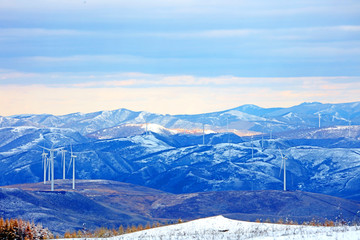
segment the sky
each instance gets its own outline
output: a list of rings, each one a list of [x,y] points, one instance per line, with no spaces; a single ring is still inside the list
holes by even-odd
[[[131,0],[0,0],[0,116],[34,113],[39,114],[46,113],[59,115],[76,112],[89,112],[125,108],[136,111],[145,111],[167,114],[189,114],[219,111],[247,104],[253,104],[263,107],[287,107],[306,102],[338,103],[360,101],[360,1],[356,0],[292,0],[254,0],[250,1],[234,0]]]

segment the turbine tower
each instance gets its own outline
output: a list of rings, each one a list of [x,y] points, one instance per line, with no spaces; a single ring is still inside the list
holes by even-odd
[[[318,113],[319,123],[319,128],[321,128],[321,115],[322,114]]]
[[[70,154],[71,158],[70,159],[69,169],[72,163],[73,170],[72,168],[73,171],[72,182],[72,187],[73,191],[75,188],[75,160],[77,156],[73,154],[72,147],[70,144],[71,151]]]
[[[287,157],[283,155],[281,149],[279,147],[279,149],[281,155],[282,161],[279,175],[281,174],[282,166],[284,170],[284,171],[283,190],[286,191],[286,161]]]
[[[50,163],[51,167],[51,191],[54,191],[54,151],[52,150],[50,150],[50,161],[51,165]]]
[[[67,151],[63,149],[60,150],[60,151],[62,155],[62,159],[63,173],[63,179],[67,178],[65,176],[65,164],[66,166],[65,161],[65,154]]]
[[[47,166],[48,159],[47,157],[48,153],[45,153],[45,151],[43,148],[42,159],[42,163],[44,174],[44,184],[46,184],[46,180]]]
[[[144,118],[145,126],[145,134],[147,137],[148,133],[148,124],[147,117],[144,115],[147,113],[144,113],[143,120]]]
[[[47,174],[48,180],[46,180],[50,182],[51,180],[51,162],[50,158],[47,158]]]
[[[268,131],[269,129],[269,138],[271,141],[272,137],[272,131],[273,131],[270,123],[267,121],[267,125],[266,123],[267,127]]]

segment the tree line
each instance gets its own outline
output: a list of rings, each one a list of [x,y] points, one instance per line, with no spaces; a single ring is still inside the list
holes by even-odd
[[[40,224],[36,225],[33,223],[28,222],[30,221],[24,221],[21,219],[8,219],[4,220],[4,218],[0,218],[0,239],[3,240],[33,240],[48,239],[53,237],[52,233],[47,229],[42,227]]]
[[[154,228],[171,224],[175,224],[174,223],[170,223],[164,222],[165,223],[156,222],[151,225],[148,222],[145,226],[141,224],[136,225],[132,224],[125,227],[121,224],[120,227],[116,229],[111,229],[103,227],[100,228],[92,232],[84,230],[85,229],[72,232],[68,231],[64,234],[64,238],[85,238],[83,237],[90,238],[106,238],[120,235],[144,230]],[[180,219],[178,219],[177,223],[181,223],[184,222]]]

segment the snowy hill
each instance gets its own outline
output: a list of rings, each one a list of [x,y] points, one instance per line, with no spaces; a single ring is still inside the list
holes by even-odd
[[[193,239],[198,240],[221,239],[237,240],[246,239],[291,239],[295,240],[310,239],[316,240],[325,239],[339,239],[356,240],[360,239],[360,227],[356,226],[348,227],[349,226],[327,227],[292,225],[288,225],[264,223],[256,223],[233,220],[221,216],[217,216],[179,224],[161,227],[142,231],[113,237],[107,239],[116,240],[138,240],[142,239],[151,240],[171,240],[175,239],[184,240],[188,240]]]

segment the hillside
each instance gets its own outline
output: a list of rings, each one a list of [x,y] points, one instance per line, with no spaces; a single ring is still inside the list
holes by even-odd
[[[77,182],[77,187],[75,191],[71,190],[71,181],[57,180],[55,186],[58,191],[50,192],[48,186],[42,183],[15,185],[0,188],[0,205],[7,207],[1,209],[2,217],[13,218],[19,217],[41,223],[54,232],[63,233],[67,230],[82,229],[84,222],[87,229],[93,229],[101,226],[112,227],[140,223],[144,225],[148,222],[163,221],[176,221],[180,218],[185,220],[189,220],[218,215],[224,215],[231,218],[245,220],[267,219],[274,221],[281,219],[292,219],[300,222],[315,219],[319,221],[330,219],[336,220],[340,218],[349,221],[353,221],[360,217],[356,214],[360,209],[360,205],[356,202],[324,195],[298,191],[294,192],[288,191],[238,191],[204,192],[185,194],[172,194],[153,189],[125,183],[103,180],[81,180]]]
[[[4,188],[0,188],[0,196],[1,216],[5,218],[20,218],[39,223],[48,228],[53,232],[62,234],[69,229],[82,229],[85,222],[86,228],[93,229],[103,226],[111,227],[115,227],[121,224],[145,223],[151,219],[138,213],[140,211],[132,211],[126,208],[130,206],[122,202],[120,207],[112,207],[111,204],[105,204],[99,200],[93,199],[78,191],[69,191],[71,185],[69,183],[62,186],[68,185],[70,187],[66,190],[52,191],[43,191],[40,183],[36,189],[38,190],[23,190],[14,186]],[[109,189],[103,189],[104,185],[99,188],[102,197],[107,198],[105,194]],[[95,198],[96,190],[90,189],[85,190]],[[115,191],[107,192],[115,197],[119,194]],[[128,194],[123,194],[122,198],[127,198]],[[27,189],[30,185],[25,185],[23,189]],[[147,201],[145,197],[140,201]],[[132,210],[137,205],[132,205]],[[112,199],[117,201],[118,199]]]

